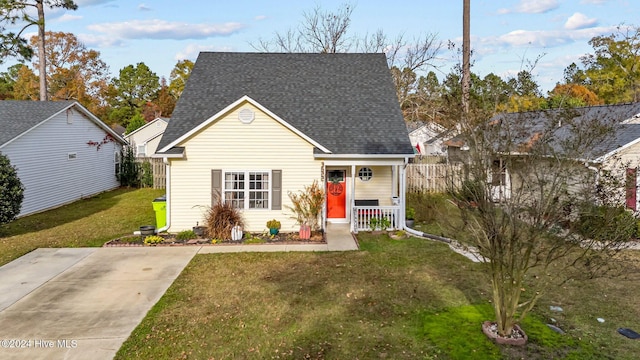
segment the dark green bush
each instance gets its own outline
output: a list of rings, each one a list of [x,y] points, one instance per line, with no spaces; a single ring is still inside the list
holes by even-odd
[[[589,205],[584,207],[580,212],[579,217],[575,225],[578,233],[587,238],[601,241],[612,240],[626,240],[636,236],[637,228],[637,221],[630,212],[623,207]]]
[[[415,214],[414,221],[423,222],[428,222],[426,223],[434,222],[437,218],[438,211],[444,206],[447,199],[446,194],[434,193],[418,192],[420,193],[407,193],[407,207],[413,209]]]
[[[198,237],[193,230],[187,230],[179,232],[176,236],[176,239],[179,240],[189,240],[198,238]]]
[[[16,167],[12,166],[8,158],[4,155],[0,154],[0,224],[7,223],[15,219],[15,218],[20,212],[23,199],[24,186],[22,184],[17,174]]]

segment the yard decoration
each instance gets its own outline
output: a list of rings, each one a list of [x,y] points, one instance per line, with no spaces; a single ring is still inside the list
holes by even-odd
[[[303,224],[301,226],[300,224],[299,236],[301,240],[309,240],[311,235],[311,229],[309,225]]]
[[[243,236],[243,231],[241,226],[237,225],[235,225],[232,229],[231,237],[232,241],[238,241],[242,240]]]

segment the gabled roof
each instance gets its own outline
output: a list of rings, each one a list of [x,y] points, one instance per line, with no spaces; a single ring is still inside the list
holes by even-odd
[[[503,113],[495,115],[489,122],[493,124],[517,124],[511,126],[510,135],[513,145],[521,149],[541,139],[552,139],[551,147],[557,150],[561,150],[558,144],[577,135],[573,128],[586,128],[598,126],[614,129],[603,141],[595,144],[582,153],[582,160],[600,161],[617,152],[640,141],[640,124],[633,120],[638,118],[640,113],[640,103],[595,106],[563,109],[544,110],[515,113]],[[447,142],[449,146],[459,147],[465,144],[461,135]]]
[[[413,152],[384,54],[303,54],[281,53],[222,53],[202,52],[199,56],[158,148],[161,153],[179,145],[179,139],[232,104],[243,98],[250,98],[332,154],[360,154],[411,155]]]
[[[0,148],[18,137],[43,123],[61,112],[74,107],[121,143],[125,143],[124,139],[100,120],[94,115],[75,101],[32,101],[4,100],[0,102]]]
[[[155,124],[160,121],[167,123],[169,122],[170,118],[161,117],[157,117],[144,125],[140,127],[128,134],[124,134],[124,138],[128,138],[139,132],[144,129],[151,126],[153,124]]]

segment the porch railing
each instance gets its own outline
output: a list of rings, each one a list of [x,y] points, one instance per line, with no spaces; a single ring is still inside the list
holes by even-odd
[[[400,206],[353,206],[352,223],[352,230],[355,234],[360,231],[383,230],[392,230],[399,229],[400,225]]]

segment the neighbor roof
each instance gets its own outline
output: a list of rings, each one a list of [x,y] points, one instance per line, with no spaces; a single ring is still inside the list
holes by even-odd
[[[111,129],[94,116],[75,101],[32,101],[10,100],[2,100],[0,103],[0,147],[6,143],[26,132],[58,113],[73,106],[77,106],[81,111],[95,122],[102,128],[121,142],[125,142],[115,131]]]
[[[283,53],[225,53],[203,52],[199,56],[158,148],[162,149],[170,145],[177,145],[176,140],[242,97],[249,97],[334,154],[386,154],[401,155],[413,153],[390,73],[384,54],[305,54]]]
[[[494,124],[498,122],[512,124],[509,135],[513,141],[513,145],[517,147],[541,139],[541,135],[551,129],[553,142],[551,145],[561,151],[559,143],[576,135],[573,126],[584,128],[596,126],[612,127],[613,131],[601,142],[588,149],[582,155],[582,159],[589,160],[595,160],[615,152],[640,140],[640,123],[636,123],[640,117],[640,103],[629,103],[623,104],[594,106],[563,109],[558,109],[508,113],[500,113],[491,118],[490,123]],[[456,147],[464,145],[461,134],[459,136],[449,141],[448,145]]]

